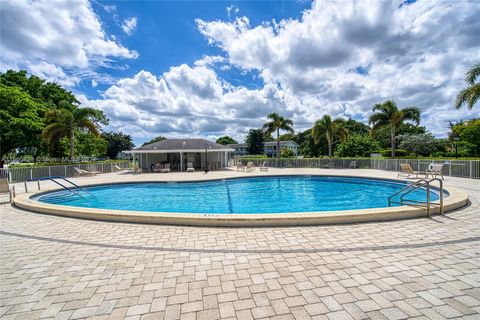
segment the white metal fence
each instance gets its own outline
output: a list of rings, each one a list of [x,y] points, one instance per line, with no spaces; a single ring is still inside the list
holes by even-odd
[[[400,164],[407,163],[416,171],[425,171],[431,163],[439,163],[444,164],[443,170],[443,174],[449,176],[477,179],[480,179],[480,160],[450,160],[428,159],[377,159],[373,158],[361,159],[311,158],[300,159],[288,158],[259,158],[259,159],[236,157],[234,161],[235,164],[241,161],[244,165],[248,162],[252,162],[257,166],[261,166],[265,161],[265,165],[269,167],[288,168],[317,168],[328,167],[331,163],[336,168],[349,168],[353,162],[356,162],[356,168],[375,169],[393,171],[399,171]]]
[[[101,173],[109,173],[115,171],[115,165],[126,170],[129,166],[129,162],[124,161],[122,162],[114,162],[104,163],[86,164],[64,165],[56,166],[34,167],[30,168],[26,167],[10,168],[6,168],[0,169],[0,177],[7,177],[11,183],[21,182],[37,178],[56,176],[71,177],[78,175],[74,169],[75,167],[83,170],[94,171]]]

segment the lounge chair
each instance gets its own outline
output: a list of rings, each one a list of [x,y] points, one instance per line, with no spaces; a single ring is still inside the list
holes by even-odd
[[[255,166],[253,162],[248,162],[245,169],[246,169],[247,172],[253,172],[255,170]]]
[[[98,174],[101,172],[93,171],[89,171],[81,169],[77,167],[73,167],[74,172],[75,170],[75,175],[80,176],[89,176]]]
[[[408,179],[409,177],[414,175],[416,179],[417,177],[418,179],[418,175],[422,175],[426,177],[426,172],[420,171],[414,171],[408,163],[403,163],[405,164],[400,164],[401,169],[399,173],[398,171],[397,177],[401,176],[399,175],[405,175]]]
[[[261,172],[265,172],[268,171],[268,167],[266,167],[266,162],[265,160],[259,168]]]
[[[237,164],[236,169],[237,172],[242,171],[242,172],[245,171],[245,167],[241,162]]]
[[[187,164],[187,168],[186,171],[189,172],[194,172],[195,170],[192,162],[188,162]]]
[[[333,162],[328,163],[330,164],[324,165],[323,164],[322,168],[334,169],[335,167],[335,166]]]
[[[114,166],[114,171],[120,171],[125,170],[123,169],[117,165]]]
[[[349,165],[350,170],[351,168],[356,169],[357,167],[357,161],[351,161]]]
[[[431,163],[426,171],[426,176],[430,175],[436,178],[438,174],[439,175],[441,176],[442,180],[444,180],[443,171],[444,164],[437,164]]]
[[[7,178],[0,178],[0,195],[5,194],[9,194],[9,199],[10,203],[12,202],[14,197],[15,197],[15,188],[16,187],[12,186],[11,190],[9,186],[8,180]]]
[[[163,169],[161,164],[157,163],[153,169],[153,172],[159,172],[161,173]]]
[[[132,174],[138,174],[142,173],[142,169],[137,165],[134,165],[132,169]]]
[[[164,173],[169,173],[170,171],[170,164],[168,163],[166,163],[163,168],[161,172]]]

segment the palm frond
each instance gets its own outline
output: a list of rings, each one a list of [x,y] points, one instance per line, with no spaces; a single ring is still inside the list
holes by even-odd
[[[408,120],[415,122],[418,126],[420,122],[420,112],[419,108],[415,107],[411,107],[407,108],[403,108],[401,111],[403,112],[403,119]]]
[[[476,64],[466,73],[466,77],[465,79],[466,83],[470,85],[474,85],[478,77],[480,77],[480,64]]]

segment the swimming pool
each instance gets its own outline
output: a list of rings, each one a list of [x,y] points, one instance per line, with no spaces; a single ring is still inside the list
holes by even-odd
[[[32,199],[45,203],[67,206],[88,208],[153,212],[215,214],[265,214],[334,211],[388,207],[388,197],[406,186],[406,182],[363,178],[324,176],[270,176],[195,182],[169,183],[143,183],[113,184],[87,187],[89,194],[83,193],[84,198],[77,196],[69,196],[63,191],[53,192],[37,196]],[[425,200],[426,190],[420,189],[409,194],[408,199]],[[435,191],[431,196],[432,201],[439,199]]]

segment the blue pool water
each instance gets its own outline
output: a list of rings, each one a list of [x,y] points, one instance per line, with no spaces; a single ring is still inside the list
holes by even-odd
[[[343,210],[388,207],[388,197],[403,188],[407,184],[382,180],[338,177],[293,176],[289,177],[280,177],[265,177],[232,179],[220,181],[181,183],[146,183],[114,184],[87,188],[91,194],[81,193],[85,198],[69,195],[62,191],[49,193],[37,197],[38,201],[62,205],[93,208],[157,212],[204,213],[228,214],[233,213],[280,213]],[[407,199],[425,200],[425,190],[417,190],[409,195]],[[432,194],[432,201],[439,199],[437,194]]]

